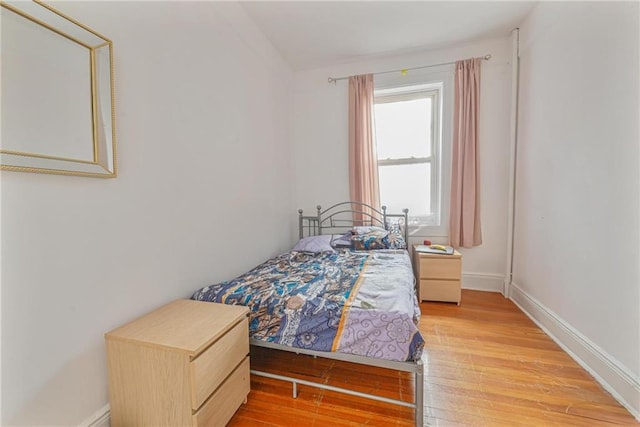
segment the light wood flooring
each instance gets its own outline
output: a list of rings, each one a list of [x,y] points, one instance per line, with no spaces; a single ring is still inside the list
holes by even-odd
[[[422,303],[421,331],[426,340],[425,375],[425,410],[428,426],[636,426],[640,424],[589,375],[533,323],[510,301],[496,293],[463,290],[461,306],[445,303]],[[252,376],[248,403],[242,406],[231,421],[229,426],[339,426],[344,425],[413,426],[412,409],[298,385],[299,397],[292,399],[291,384],[267,378]],[[264,349],[252,350],[252,368],[409,401],[413,398],[413,379],[410,374]]]

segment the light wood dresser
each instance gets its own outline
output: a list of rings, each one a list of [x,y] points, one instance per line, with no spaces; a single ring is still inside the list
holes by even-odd
[[[461,278],[462,256],[458,251],[454,251],[453,255],[425,253],[417,252],[414,245],[414,267],[416,278],[419,282],[419,300],[454,302],[459,305],[461,300]]]
[[[248,321],[248,309],[244,307],[189,300],[177,300],[112,331],[105,334],[107,357],[111,419],[111,426],[224,426],[247,397],[250,387]]]

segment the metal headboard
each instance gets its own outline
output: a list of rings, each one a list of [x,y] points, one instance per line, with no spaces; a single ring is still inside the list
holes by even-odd
[[[302,209],[298,209],[299,217],[299,238],[301,239],[306,236],[322,235],[323,233],[336,234],[343,233],[349,230],[355,226],[377,226],[387,229],[389,224],[387,220],[394,219],[404,230],[404,237],[406,242],[408,242],[408,209],[403,209],[401,214],[390,214],[386,212],[386,206],[382,206],[380,211],[373,207],[364,203],[360,202],[347,201],[336,204],[324,210],[318,205],[316,206],[317,212],[315,216],[305,216]],[[355,219],[354,214],[361,218]]]

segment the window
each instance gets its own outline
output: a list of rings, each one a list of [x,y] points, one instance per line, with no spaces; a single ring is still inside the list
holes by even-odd
[[[409,209],[410,223],[415,226],[441,226],[441,148],[440,141],[442,84],[426,85],[376,91],[374,103],[376,148],[377,152],[381,204],[387,206],[390,212],[398,212],[405,208]]]

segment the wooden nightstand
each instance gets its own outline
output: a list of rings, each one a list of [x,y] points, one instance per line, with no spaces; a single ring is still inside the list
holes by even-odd
[[[198,426],[207,425],[224,426],[247,397],[250,387],[248,321],[248,309],[243,307],[188,300],[177,300],[110,332],[105,334],[108,368],[109,392],[112,426]]]
[[[454,302],[460,305],[461,295],[461,278],[462,256],[457,250],[451,255],[424,253],[416,252],[414,244],[414,270],[416,278],[418,282],[419,296],[420,301],[426,300],[433,301]]]

